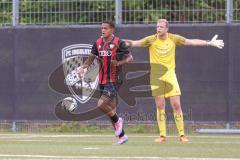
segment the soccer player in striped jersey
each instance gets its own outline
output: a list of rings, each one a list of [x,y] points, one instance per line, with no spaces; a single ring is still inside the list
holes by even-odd
[[[151,68],[150,80],[152,95],[155,99],[156,106],[157,110],[157,120],[159,128],[160,133],[160,137],[155,139],[156,142],[162,142],[166,141],[166,129],[165,98],[169,98],[173,110],[175,122],[180,136],[179,140],[182,142],[188,141],[188,139],[185,135],[184,130],[183,115],[180,102],[180,97],[181,93],[180,89],[175,72],[175,50],[176,46],[211,46],[216,47],[222,49],[224,45],[223,41],[217,39],[217,36],[214,36],[211,41],[202,40],[198,39],[188,39],[179,35],[168,33],[169,25],[168,21],[165,19],[159,19],[157,23],[157,33],[139,40],[134,41],[130,40],[125,40],[127,47],[148,47],[149,49],[150,60]],[[167,69],[165,74],[161,69]]]
[[[115,24],[111,21],[104,21],[101,26],[101,30],[102,34],[93,45],[90,56],[88,58],[80,68],[79,70],[80,76],[84,73],[84,69],[88,68],[95,58],[97,58],[99,62],[99,87],[101,91],[101,96],[99,100],[97,105],[100,109],[102,111],[109,116],[115,130],[115,135],[117,138],[116,144],[122,144],[128,141],[128,138],[124,131],[123,126],[123,119],[117,115],[116,111],[117,101],[117,90],[121,82],[121,65],[132,62],[133,60],[132,54],[125,48],[125,43],[118,37],[114,35]]]

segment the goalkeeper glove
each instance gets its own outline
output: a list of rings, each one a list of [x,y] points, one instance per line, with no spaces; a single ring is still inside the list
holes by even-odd
[[[207,44],[209,46],[218,47],[216,48],[222,49],[224,47],[224,43],[223,40],[218,40],[217,37],[218,39],[218,35],[216,35],[210,40],[212,41],[208,41]]]

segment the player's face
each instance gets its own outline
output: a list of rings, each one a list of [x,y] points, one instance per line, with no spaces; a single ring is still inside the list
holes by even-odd
[[[113,33],[113,28],[111,28],[109,24],[105,23],[102,23],[101,29],[102,35],[104,38],[109,38]]]
[[[168,32],[168,28],[165,22],[160,22],[158,23],[157,24],[157,31],[158,35],[162,36],[166,34]]]

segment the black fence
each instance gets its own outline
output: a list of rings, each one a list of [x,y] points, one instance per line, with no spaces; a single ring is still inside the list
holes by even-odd
[[[100,36],[100,26],[94,26],[88,27],[67,27],[15,28],[4,28],[0,29],[0,66],[1,70],[0,89],[0,120],[54,120],[58,118],[55,115],[55,106],[57,102],[68,95],[57,92],[50,88],[48,81],[51,74],[56,68],[62,64],[62,48],[75,44],[93,44],[96,39]],[[193,121],[240,121],[240,66],[239,68],[240,55],[238,49],[239,45],[240,29],[239,25],[204,26],[190,25],[180,26],[171,26],[170,32],[179,34],[189,38],[210,39],[216,34],[225,41],[225,47],[221,50],[209,47],[187,47],[177,48],[176,53],[176,71],[182,92],[181,101],[186,120]],[[150,97],[141,98],[137,98],[135,106],[129,106],[120,96],[119,100],[118,111],[125,119],[133,121],[141,120],[142,121],[155,120],[155,106],[154,99]],[[122,38],[131,39],[139,39],[148,35],[155,33],[155,26],[145,26],[127,26],[116,28],[116,34]],[[143,63],[148,64],[149,59],[148,50],[143,48],[132,49],[134,59],[134,63]],[[93,99],[84,104],[81,104],[82,110],[88,110],[92,106],[96,106],[97,99]],[[169,103],[167,103],[167,112],[170,118],[172,112]]]

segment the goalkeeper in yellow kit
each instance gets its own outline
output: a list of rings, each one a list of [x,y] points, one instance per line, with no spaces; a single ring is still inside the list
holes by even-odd
[[[176,46],[212,46],[221,49],[224,47],[223,41],[217,39],[217,35],[214,36],[211,41],[202,40],[198,39],[188,39],[179,35],[168,33],[169,24],[166,19],[159,19],[157,23],[157,33],[155,34],[136,41],[130,40],[125,40],[126,45],[129,47],[148,47],[149,49],[151,68],[150,81],[152,93],[152,96],[155,97],[155,101],[157,109],[157,120],[159,128],[160,133],[160,137],[156,138],[154,142],[162,142],[166,141],[166,129],[165,98],[169,98],[173,110],[175,122],[179,133],[180,138],[178,139],[182,142],[186,142],[190,140],[185,136],[184,130],[183,115],[181,107],[180,98],[181,93],[180,89],[175,72],[175,50]],[[163,71],[160,70],[164,68],[167,70],[166,73],[162,74]]]

